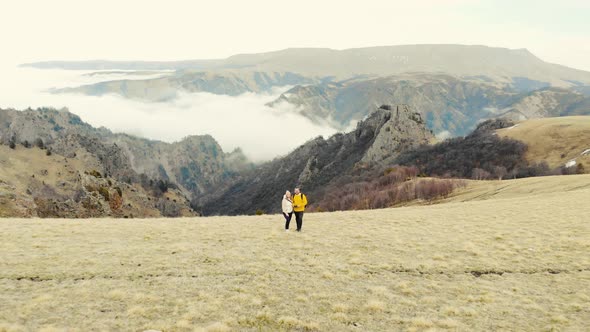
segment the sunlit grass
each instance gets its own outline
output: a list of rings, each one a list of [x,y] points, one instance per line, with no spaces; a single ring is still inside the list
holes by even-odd
[[[331,331],[512,330],[525,331],[564,330],[578,331],[586,329],[590,320],[590,215],[587,209],[590,190],[560,186],[561,178],[546,178],[546,185],[553,187],[539,195],[512,191],[510,195],[479,201],[365,211],[306,214],[302,233],[284,232],[282,216],[235,217],[135,220],[0,220],[0,331],[88,331],[92,330],[231,331]],[[579,184],[589,183],[590,176],[576,178]],[[538,182],[521,182],[535,188]]]

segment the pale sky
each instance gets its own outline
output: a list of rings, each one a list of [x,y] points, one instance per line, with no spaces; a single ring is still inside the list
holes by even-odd
[[[0,33],[0,65],[47,60],[75,60],[98,59],[129,60],[168,60],[222,58],[239,53],[253,53],[295,47],[325,47],[337,49],[368,46],[430,43],[475,44],[513,48],[526,48],[545,61],[561,64],[590,71],[590,1],[582,0],[539,1],[473,0],[421,0],[415,1],[369,0],[357,1],[307,0],[291,1],[269,0],[230,1],[226,0],[204,1],[187,1],[177,0],[155,1],[108,0],[96,1],[72,0],[7,1],[1,6]]]

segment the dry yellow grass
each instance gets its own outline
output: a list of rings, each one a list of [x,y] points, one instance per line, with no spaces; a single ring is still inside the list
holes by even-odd
[[[562,166],[572,159],[577,159],[577,162],[583,164],[587,170],[590,170],[590,154],[581,157],[580,154],[590,148],[590,116],[573,116],[571,117],[545,118],[528,120],[518,123],[515,127],[498,130],[498,135],[512,138],[525,142],[529,147],[526,157],[530,161],[537,162],[545,160],[551,168]]]
[[[525,197],[532,198],[536,196],[560,193],[566,195],[570,192],[581,190],[590,190],[590,177],[587,175],[572,175],[568,176],[533,177],[515,180],[491,181],[481,181],[467,180],[467,187],[456,190],[449,198],[442,200],[442,202],[462,202],[493,199],[507,199]]]
[[[503,330],[526,331],[587,331],[590,313],[590,213],[587,207],[590,197],[590,175],[470,184],[470,188],[454,197],[472,201],[379,210],[309,214],[305,216],[304,233],[284,232],[281,216],[195,218],[191,219],[115,220],[63,220],[3,219],[0,224],[0,331],[95,331],[112,330],[135,331],[149,330],[178,331],[372,331],[419,330],[484,331]],[[468,197],[469,193],[497,192],[494,186],[508,183],[533,192],[513,190],[485,197]]]

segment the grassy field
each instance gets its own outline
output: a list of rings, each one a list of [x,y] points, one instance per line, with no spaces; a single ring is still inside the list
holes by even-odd
[[[366,211],[307,214],[303,233],[284,232],[281,215],[182,219],[120,220],[60,220],[0,219],[0,331],[99,331],[106,330],[141,331],[150,329],[168,331],[281,331],[390,331],[449,330],[588,331],[590,319],[590,175],[491,182],[474,182],[444,204]]]
[[[524,121],[513,127],[498,130],[498,135],[515,139],[525,142],[529,148],[526,156],[529,161],[534,162],[546,161],[551,168],[559,167],[564,165],[569,161],[574,159],[590,170],[590,154],[583,156],[581,154],[590,148],[590,116],[572,116],[566,117],[532,119]]]

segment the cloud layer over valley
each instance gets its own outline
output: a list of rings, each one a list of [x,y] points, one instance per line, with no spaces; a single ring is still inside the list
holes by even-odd
[[[179,94],[177,98],[169,102],[154,103],[125,99],[115,95],[97,97],[72,94],[51,94],[46,91],[52,88],[70,87],[116,79],[147,78],[147,76],[130,77],[122,73],[106,73],[102,75],[83,75],[89,72],[56,70],[40,70],[28,68],[7,67],[2,69],[3,74],[0,78],[0,89],[5,92],[0,96],[0,107],[20,109],[42,107],[67,108],[93,126],[103,126],[115,132],[123,132],[147,138],[171,142],[179,140],[186,136],[209,134],[217,140],[224,150],[228,152],[238,147],[242,148],[245,154],[254,161],[263,161],[288,152],[310,139],[320,135],[328,136],[334,133],[334,129],[313,124],[308,119],[298,115],[293,107],[287,104],[280,105],[275,109],[264,105],[275,99],[289,87],[278,89],[269,94],[246,93],[236,97],[203,93]]]

